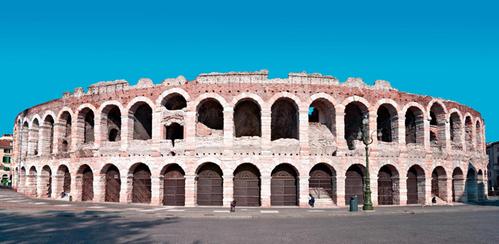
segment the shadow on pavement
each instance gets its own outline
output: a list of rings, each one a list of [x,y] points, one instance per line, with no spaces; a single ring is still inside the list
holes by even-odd
[[[71,243],[102,242],[106,243],[125,242],[142,243],[153,242],[143,230],[154,227],[158,225],[177,223],[179,219],[173,218],[134,221],[123,219],[119,216],[112,213],[104,214],[100,212],[88,211],[80,213],[76,213],[61,211],[49,211],[39,215],[33,216],[21,214],[0,212],[0,243],[45,243],[49,242],[58,243]]]

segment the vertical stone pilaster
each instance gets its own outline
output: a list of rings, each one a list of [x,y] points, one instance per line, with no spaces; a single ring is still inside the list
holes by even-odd
[[[223,181],[223,206],[226,207],[230,207],[230,203],[233,201],[234,197],[233,182],[233,178],[232,174],[228,173],[229,172],[224,172]]]
[[[399,110],[398,123],[398,144],[405,147],[406,143],[406,136],[405,119],[405,115],[402,115]]]
[[[93,174],[93,191],[94,193],[93,202],[104,202],[105,192],[105,174],[100,175],[99,171],[95,170]]]
[[[309,178],[311,178],[307,175],[297,177],[299,178],[299,194],[298,199],[300,208],[301,207],[308,207],[309,187]]]
[[[195,207],[196,205],[196,188],[195,175],[186,175],[185,178],[185,206],[188,207]]]
[[[430,171],[430,175],[426,175],[425,180],[425,204],[430,205],[432,204],[432,200],[431,185],[432,176],[431,178],[431,173]]]
[[[262,134],[262,150],[264,153],[264,155],[270,155],[271,147],[271,112],[270,108],[263,107],[262,110],[261,118]]]
[[[399,196],[400,202],[399,204],[403,206],[406,205],[407,205],[407,177],[405,176],[401,176],[399,179]]]
[[[121,150],[126,152],[128,148],[130,140],[130,137],[133,130],[130,127],[130,122],[129,115],[127,114],[122,114],[121,117],[121,142],[120,140],[121,146]],[[122,189],[123,187],[123,186],[126,181],[123,181],[122,179]],[[121,197],[121,192],[120,194],[120,199]]]
[[[375,206],[379,205],[378,200],[378,183],[377,172],[373,172],[372,169],[374,167],[370,167],[370,176],[371,194],[371,198],[373,205],[374,206]]]
[[[303,155],[308,156],[310,151],[309,138],[309,133],[308,112],[308,107],[300,107],[299,114],[299,134],[300,150],[300,154]],[[308,195],[307,193],[307,197],[308,199]],[[306,105],[301,105],[304,106]]]
[[[336,124],[336,134],[337,132],[336,138],[336,142],[338,149],[343,150],[349,149],[348,148],[347,143],[345,139],[345,126],[344,122],[345,112],[345,106],[344,106],[340,104],[337,106],[336,115],[336,120],[335,118]]]
[[[451,175],[446,178],[446,202],[448,203],[452,203],[453,201],[452,197],[453,193],[452,187],[453,183]]]
[[[271,207],[271,176],[264,175],[266,176],[261,176],[261,206],[266,208]]]
[[[128,176],[126,175],[121,175],[120,178],[121,182],[120,191],[120,197],[119,202],[122,203],[128,203],[128,180]]]
[[[337,178],[337,206],[340,207],[345,207],[347,203],[345,201],[345,180],[346,178],[343,173],[343,175],[338,175]]]
[[[160,177],[154,176],[152,176],[151,179],[151,204],[159,206],[163,204],[162,203],[160,197]]]
[[[184,128],[185,134],[184,138],[185,142],[185,150],[188,151],[194,151],[196,147],[195,145],[196,141],[196,111],[187,111],[185,114],[185,126]]]
[[[105,133],[104,135],[104,129],[102,125],[102,113],[98,113],[100,112],[98,111],[95,112],[94,125],[94,144],[95,148],[100,148],[101,144],[106,141],[107,141],[107,136],[103,136],[108,133]]]
[[[160,143],[162,139],[163,135],[162,134],[163,129],[161,127],[162,112],[161,108],[162,107],[154,109],[153,107],[152,120],[152,141],[153,147],[155,151],[160,152]]]
[[[223,116],[223,137],[224,151],[224,155],[232,155],[233,149],[232,151],[233,146],[234,130],[234,125],[233,118],[234,112],[232,107],[224,107]]]

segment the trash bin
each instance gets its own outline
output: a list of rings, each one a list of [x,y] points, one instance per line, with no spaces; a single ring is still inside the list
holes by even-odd
[[[355,194],[355,196],[351,197],[349,203],[349,211],[352,212],[357,212],[358,210],[358,198]]]

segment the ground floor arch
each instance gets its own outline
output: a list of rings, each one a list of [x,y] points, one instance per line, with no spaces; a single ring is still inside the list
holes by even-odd
[[[432,172],[431,185],[431,189],[432,197],[435,197],[440,199],[446,202],[447,200],[447,176],[445,170],[442,166],[437,166]]]
[[[45,165],[42,169],[40,177],[40,181],[41,187],[40,197],[45,198],[51,198],[52,194],[52,172],[49,166],[47,165]]]
[[[162,204],[168,206],[185,206],[185,173],[183,169],[177,164],[171,164],[164,167],[161,174],[163,177],[163,199]]]
[[[472,202],[476,201],[477,199],[477,177],[476,172],[473,167],[469,167],[466,178],[465,187],[466,194],[467,198],[467,201]]]
[[[213,163],[205,163],[198,168],[197,175],[197,204],[201,206],[223,206],[223,175],[222,171],[219,166]]]
[[[425,174],[423,169],[418,165],[414,165],[409,168],[407,175],[407,204],[425,204],[425,198],[426,200],[425,193],[426,192],[425,185]]]
[[[359,204],[364,204],[364,197],[363,192],[365,172],[365,166],[358,164],[354,164],[348,168],[346,172],[345,185],[345,203],[348,205],[351,197],[357,196]]]
[[[458,167],[453,170],[452,179],[452,201],[455,202],[461,202],[463,201],[464,193],[464,178],[463,171]]]
[[[322,199],[331,200],[335,204],[337,203],[336,192],[336,172],[333,167],[327,164],[323,163],[319,163],[314,166],[310,171],[309,176],[309,192],[314,198],[318,200]]]
[[[378,205],[395,205],[400,203],[399,176],[397,169],[392,165],[385,165],[381,167],[378,173]]]
[[[57,175],[56,182],[57,180],[58,190],[60,192],[55,192],[61,197],[65,196],[66,194],[70,194],[71,190],[71,176],[68,167],[65,165],[60,165],[57,171]]]
[[[93,181],[94,181],[92,169],[87,165],[83,165],[79,168],[77,178],[77,182],[81,187],[81,200],[84,201],[92,201],[94,197]]]
[[[149,168],[146,164],[138,163],[133,165],[130,169],[129,174],[129,178],[133,178],[131,180],[131,197],[132,203],[151,203],[151,172]]]
[[[271,176],[271,206],[298,206],[298,175],[297,171],[294,167],[289,164],[284,163],[279,165],[272,171]]]
[[[36,166],[32,166],[29,171],[28,179],[27,180],[26,185],[29,190],[29,195],[33,197],[37,197],[37,171],[35,167]]]
[[[260,179],[260,173],[257,167],[252,164],[246,163],[238,166],[234,172],[234,180],[233,178],[234,186],[234,199],[238,206],[261,206],[260,193],[261,182]]]
[[[104,201],[107,202],[120,202],[121,181],[119,169],[114,165],[112,164],[107,164],[109,165],[105,165],[101,171],[101,174],[103,178],[104,190]]]

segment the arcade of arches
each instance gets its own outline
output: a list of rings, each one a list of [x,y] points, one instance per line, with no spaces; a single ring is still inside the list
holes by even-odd
[[[350,197],[357,196],[360,204],[364,201],[363,191],[366,169],[362,164],[352,164],[340,176],[332,165],[325,163],[319,163],[312,166],[308,173],[302,176],[296,167],[287,163],[278,164],[268,175],[263,174],[255,164],[243,163],[236,167],[232,173],[224,172],[217,163],[207,162],[200,165],[193,174],[187,174],[183,167],[176,163],[168,164],[156,173],[152,171],[150,166],[144,163],[136,163],[126,170],[110,163],[106,164],[100,169],[94,169],[88,164],[81,165],[73,176],[66,165],[61,165],[54,171],[47,164],[39,170],[33,166],[27,171],[23,166],[20,170],[22,185],[19,190],[29,195],[44,198],[60,198],[62,193],[72,195],[77,201],[93,201],[156,204],[171,206],[226,206],[231,200],[236,200],[238,206],[258,207],[263,206],[306,206],[309,194],[316,199],[316,206],[323,207],[343,206],[348,205]],[[483,173],[470,165],[468,169],[461,167],[456,167],[451,170],[438,166],[429,171],[416,164],[409,167],[405,172],[390,164],[385,164],[371,174],[373,201],[376,205],[394,205],[440,203],[475,201],[483,199]]]

